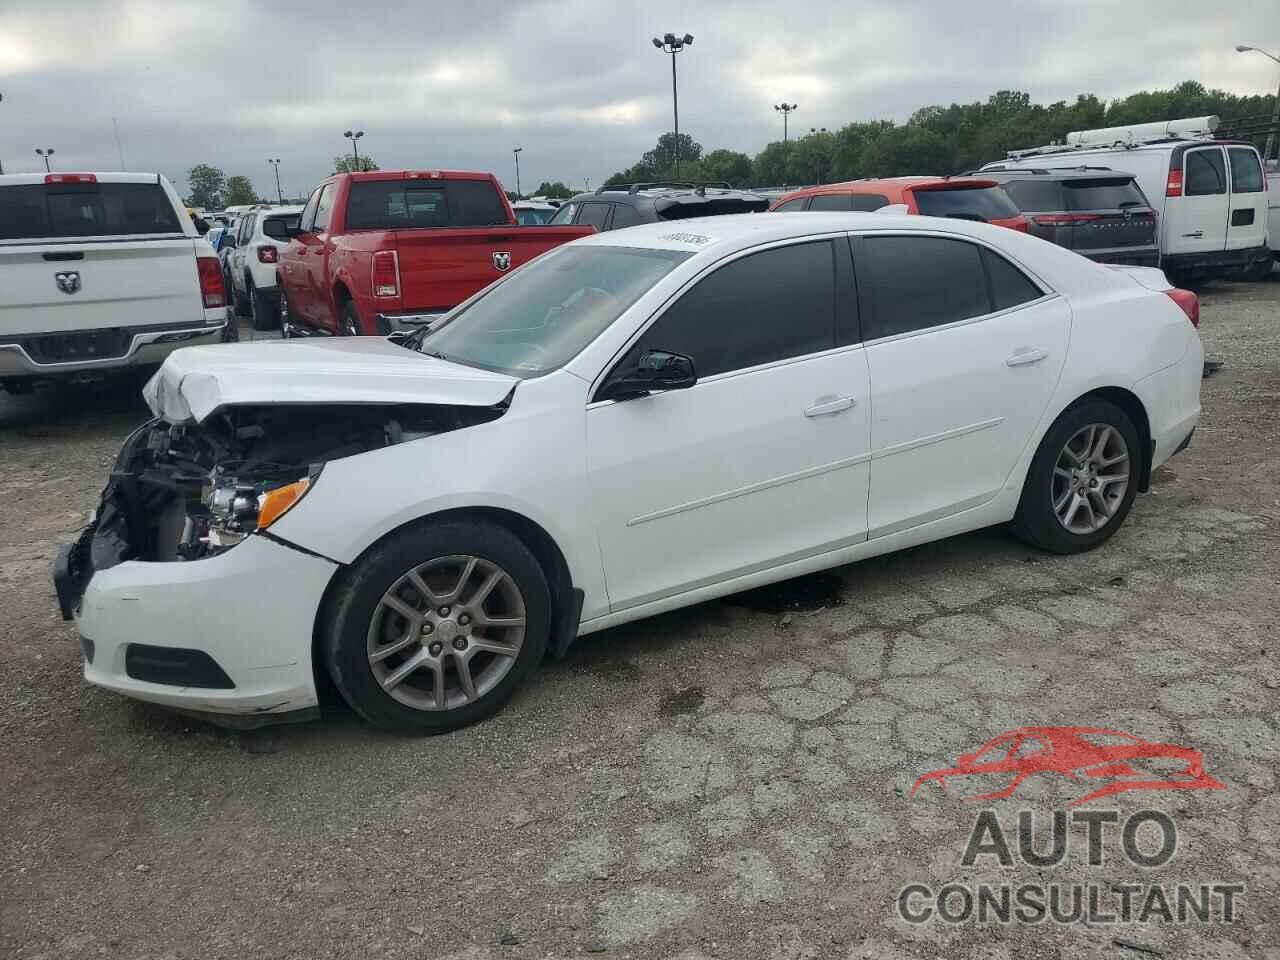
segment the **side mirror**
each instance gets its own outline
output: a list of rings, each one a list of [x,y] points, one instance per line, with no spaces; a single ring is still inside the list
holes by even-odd
[[[697,381],[693,358],[662,350],[647,350],[640,358],[637,366],[606,383],[600,395],[600,399],[628,400],[656,392],[691,388]]]

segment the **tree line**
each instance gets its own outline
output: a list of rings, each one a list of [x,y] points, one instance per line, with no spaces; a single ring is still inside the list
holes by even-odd
[[[1225,121],[1251,116],[1270,116],[1275,103],[1274,95],[1240,96],[1220,90],[1209,90],[1196,81],[1185,81],[1170,89],[1142,91],[1108,103],[1091,94],[1081,94],[1073,102],[1033,103],[1029,93],[999,90],[983,102],[920,107],[903,125],[885,120],[851,122],[833,131],[817,127],[789,140],[771,142],[753,157],[727,149],[706,150],[688,134],[679,134],[679,175],[675,169],[677,138],[668,132],[633,165],[608,177],[606,185],[665,180],[724,181],[735,187],[790,185],[915,174],[947,175],[961,173],[1005,157],[1009,150],[1039,146],[1062,140],[1069,131],[1217,114]]]

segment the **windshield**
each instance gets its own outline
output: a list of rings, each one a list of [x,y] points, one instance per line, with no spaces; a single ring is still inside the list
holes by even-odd
[[[567,245],[536,259],[495,285],[419,343],[420,351],[450,360],[525,377],[537,376],[560,367],[590,343],[660,279],[693,254],[687,252],[606,246],[578,246]]]
[[[514,209],[519,225],[540,225],[546,223],[554,213],[555,211],[551,209],[537,208],[525,208],[519,207]]]

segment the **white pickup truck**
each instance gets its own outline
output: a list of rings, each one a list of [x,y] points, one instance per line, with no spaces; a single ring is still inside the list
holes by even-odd
[[[158,364],[179,346],[220,342],[228,322],[222,271],[211,247],[199,234],[172,185],[162,175],[134,173],[0,175],[0,388],[25,393],[37,381],[69,375],[81,376]]]

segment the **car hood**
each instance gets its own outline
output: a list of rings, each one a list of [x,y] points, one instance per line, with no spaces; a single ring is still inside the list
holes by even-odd
[[[429,357],[381,338],[332,338],[202,346],[181,349],[172,353],[145,386],[142,394],[154,414],[172,423],[198,423],[223,406],[251,404],[391,404],[410,403],[490,406],[505,399],[519,379]]]

